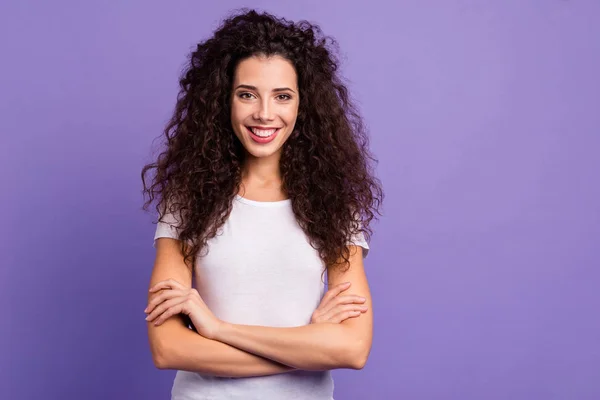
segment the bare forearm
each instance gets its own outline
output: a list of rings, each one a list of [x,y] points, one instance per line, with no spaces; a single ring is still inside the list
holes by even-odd
[[[164,342],[157,351],[156,363],[159,368],[192,371],[211,376],[228,377],[246,377],[272,375],[288,372],[294,369],[293,368],[247,352],[218,341],[208,339],[184,327],[174,335],[170,335],[169,340],[163,340]]]
[[[346,326],[339,324],[312,324],[304,326],[289,328],[280,328],[223,323],[222,327],[217,334],[215,339],[250,353],[302,370],[326,370],[340,368],[361,368],[364,344],[353,335]]]

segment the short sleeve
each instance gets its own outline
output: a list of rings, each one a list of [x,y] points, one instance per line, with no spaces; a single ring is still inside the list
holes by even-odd
[[[351,240],[346,244],[351,245],[355,245],[359,246],[363,248],[363,259],[367,257],[368,254],[370,249],[369,245],[365,239],[363,232],[361,231],[353,236]]]
[[[370,250],[369,244],[367,242],[364,235],[361,222],[357,219],[356,224],[358,228],[358,232],[354,234],[351,238],[347,243],[347,245],[354,245],[359,246],[363,248],[363,259],[366,258]]]
[[[153,243],[153,247],[156,248],[156,239],[163,237],[178,239],[179,237],[179,229],[176,227],[179,223],[172,213],[168,213],[164,215],[163,221],[158,220],[156,228]]]

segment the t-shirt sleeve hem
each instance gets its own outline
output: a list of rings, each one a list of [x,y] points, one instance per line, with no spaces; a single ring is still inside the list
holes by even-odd
[[[363,248],[363,259],[366,258],[370,250],[370,246],[369,245],[365,239],[363,234],[361,231],[360,233],[354,236],[351,240],[347,242],[347,245],[354,245],[359,246]]]

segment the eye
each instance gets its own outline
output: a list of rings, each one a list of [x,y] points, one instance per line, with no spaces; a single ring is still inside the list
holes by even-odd
[[[282,94],[277,96],[277,98],[280,100],[290,100],[291,98],[291,96],[287,94]]]
[[[243,99],[248,99],[251,97],[245,97],[246,95],[250,96],[254,96],[251,93],[247,92],[242,92],[238,94],[238,98],[239,97]]]

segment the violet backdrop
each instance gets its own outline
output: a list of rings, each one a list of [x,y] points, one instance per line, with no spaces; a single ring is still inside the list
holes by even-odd
[[[0,399],[167,399],[175,372],[154,369],[148,347],[143,309],[153,260],[154,215],[142,212],[140,169],[148,162],[174,105],[179,73],[194,43],[208,37],[228,11],[248,5],[294,20],[309,19],[338,40],[343,56],[342,72],[368,124],[386,199],[366,264],[374,300],[375,324],[374,344],[368,364],[362,371],[335,371],[336,399],[552,400],[600,399],[600,186],[598,153],[600,149],[600,1],[527,0],[489,1],[462,0],[350,1],[128,1],[90,2],[59,0],[52,2],[13,0],[0,4],[0,168],[4,228],[0,242],[0,299],[3,305],[0,345]]]

